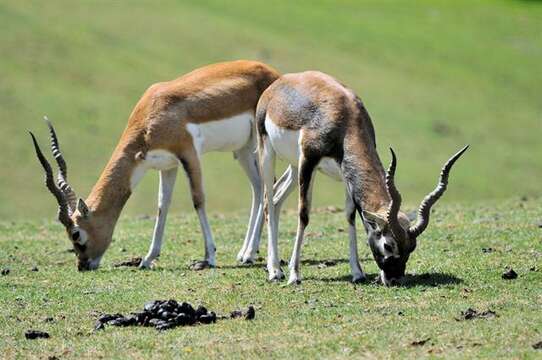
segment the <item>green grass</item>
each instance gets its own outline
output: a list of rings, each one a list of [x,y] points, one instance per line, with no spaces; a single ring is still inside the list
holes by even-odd
[[[450,199],[475,201],[516,196],[518,191],[527,195],[539,195],[542,169],[540,165],[542,93],[542,4],[534,1],[339,1],[183,1],[54,1],[50,2],[6,0],[0,3],[0,109],[3,155],[0,159],[0,217],[10,219],[54,217],[54,202],[41,183],[41,170],[33,154],[26,129],[33,129],[46,145],[46,129],[40,118],[46,113],[56,124],[70,169],[71,183],[85,198],[109,157],[136,101],[146,88],[154,82],[171,79],[204,64],[238,58],[261,59],[285,73],[313,69],[327,71],[354,89],[362,97],[374,120],[381,156],[388,162],[387,146],[394,145],[399,157],[398,182],[408,203],[416,203],[433,185],[442,162],[466,142],[473,147],[454,171]],[[248,182],[229,154],[210,154],[204,162],[209,208],[221,212],[248,208]],[[154,213],[157,182],[157,175],[149,175],[128,204],[126,214]],[[323,179],[316,191],[317,204],[336,204],[343,190]],[[177,185],[183,189],[182,201],[174,201],[173,212],[191,209],[184,180]]]
[[[417,358],[421,357],[472,358],[537,358],[542,354],[531,345],[541,340],[542,230],[536,227],[542,219],[541,198],[524,201],[516,199],[477,206],[439,204],[428,230],[419,240],[419,244],[408,265],[409,281],[405,287],[388,288],[371,283],[356,285],[350,283],[344,215],[322,210],[314,211],[302,256],[303,284],[295,286],[267,282],[262,261],[252,267],[237,266],[234,258],[242,238],[247,217],[237,214],[223,215],[216,213],[210,218],[218,248],[218,268],[199,272],[189,270],[188,265],[204,252],[196,216],[172,216],[167,224],[165,245],[155,269],[147,271],[113,267],[112,263],[146,253],[152,229],[152,219],[127,217],[119,224],[114,241],[97,272],[76,272],[73,254],[65,252],[69,245],[59,225],[48,222],[5,222],[0,225],[0,266],[11,268],[10,275],[0,277],[0,352],[4,358],[44,358],[55,355],[61,358],[229,358]],[[158,298],[183,300],[200,303],[221,314],[252,303],[258,308],[255,321],[223,320],[214,325],[179,328],[161,334],[150,328],[109,328],[100,332],[92,332],[95,319],[102,312],[129,312],[139,309],[145,301]],[[280,246],[282,258],[289,259],[296,219],[290,211],[282,215]],[[460,312],[469,308],[497,311],[498,318],[456,321]],[[360,231],[360,249],[363,267],[372,280],[378,272]],[[51,339],[28,341],[23,334],[30,327],[51,333]],[[500,278],[506,266],[512,266],[520,276],[516,280],[507,281]],[[316,264],[328,259],[337,259],[337,265],[321,269]],[[431,338],[424,346],[411,346],[412,341]],[[53,323],[42,322],[47,315],[55,318]],[[486,254],[481,249],[490,247],[495,250]],[[31,266],[38,266],[39,272],[30,272]]]

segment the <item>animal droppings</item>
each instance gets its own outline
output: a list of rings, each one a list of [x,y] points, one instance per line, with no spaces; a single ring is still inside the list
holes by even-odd
[[[47,332],[45,332],[37,330],[27,330],[25,333],[25,338],[28,339],[47,338],[51,337],[50,336]]]
[[[255,310],[253,306],[251,304],[248,308],[246,313],[245,314],[245,320],[253,320],[255,317]]]
[[[184,302],[180,303],[175,300],[154,300],[144,304],[142,311],[125,316],[119,313],[115,314],[105,314],[99,317],[94,327],[95,331],[104,329],[106,325],[123,327],[128,326],[138,326],[153,327],[160,331],[168,330],[180,326],[189,326],[197,324],[211,324],[216,322],[219,317],[213,311],[209,311],[206,307],[200,305],[195,309],[190,303]],[[243,316],[248,320],[252,320],[255,316],[255,310],[253,306],[249,306],[245,314],[241,311],[237,310],[231,313],[229,317],[234,318]],[[221,320],[228,317],[220,317]]]
[[[485,318],[485,319],[497,317],[497,313],[491,310],[487,310],[482,312],[478,312],[478,311],[472,308],[468,308],[466,311],[462,311],[460,317],[455,319],[458,321],[466,320],[470,320],[478,318]]]
[[[251,320],[255,318],[255,309],[253,305],[249,305],[246,311],[238,310],[240,309],[235,310],[230,313],[230,318],[235,319],[233,318],[237,318],[244,317],[246,321],[247,320]]]
[[[511,268],[510,268],[504,272],[501,277],[506,280],[512,280],[517,278],[518,276],[518,274]]]
[[[117,263],[112,266],[117,267],[124,267],[122,266],[131,267],[138,267],[140,264],[142,260],[142,258],[140,257],[134,257],[130,259],[129,260]]]
[[[422,346],[426,344],[430,339],[431,338],[427,338],[425,339],[424,339],[416,341],[411,342],[410,346]]]
[[[2,276],[5,276],[9,274],[10,273],[10,269],[9,268],[6,268],[2,269],[0,273],[1,273]]]

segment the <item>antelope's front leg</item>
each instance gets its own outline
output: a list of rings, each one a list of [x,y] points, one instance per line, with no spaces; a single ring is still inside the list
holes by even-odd
[[[350,258],[349,259],[351,270],[352,278],[352,282],[355,283],[363,282],[366,278],[366,277],[359,263],[357,240],[356,228],[355,224],[356,220],[356,210],[354,202],[347,189],[346,194],[345,210],[347,221],[349,225],[348,229],[349,237]]]
[[[205,256],[204,260],[198,262],[193,265],[193,270],[199,270],[210,267],[216,267],[216,262],[215,255],[216,249],[207,217],[205,209],[205,200],[203,186],[203,182],[199,158],[195,149],[193,149],[182,156],[181,161],[188,177],[194,207],[198,215],[201,229],[204,238],[205,248]]]
[[[147,254],[140,264],[139,267],[143,269],[150,268],[153,260],[160,254],[164,233],[164,229],[169,208],[171,201],[172,194],[176,179],[177,173],[177,167],[174,168],[160,171],[160,179],[158,199],[158,212],[154,229],[152,242]]]

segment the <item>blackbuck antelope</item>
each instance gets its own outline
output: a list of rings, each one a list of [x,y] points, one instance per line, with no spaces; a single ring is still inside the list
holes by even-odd
[[[360,99],[349,89],[330,76],[319,72],[310,71],[302,73],[284,75],[265,91],[259,101],[256,113],[256,119],[259,141],[258,146],[268,214],[268,252],[267,267],[270,280],[278,280],[284,276],[280,267],[277,242],[279,214],[281,204],[293,188],[295,182],[299,183],[298,225],[294,248],[289,264],[290,274],[288,283],[300,283],[300,255],[305,229],[309,221],[313,177],[316,169],[346,184],[346,216],[349,224],[350,264],[354,283],[362,280],[366,277],[359,264],[356,238],[355,215],[357,211],[361,217],[368,236],[368,243],[380,270],[380,279],[386,286],[399,282],[404,275],[407,261],[416,246],[416,239],[428,226],[431,208],[445,191],[450,170],[456,160],[466,151],[467,146],[449,159],[442,170],[438,186],[424,199],[419,208],[417,221],[411,226],[406,215],[400,211],[401,196],[394,183],[396,156],[391,148],[392,161],[387,173],[383,168],[376,147],[374,128],[368,113]],[[274,186],[274,165],[276,154],[291,164],[288,170]]]
[[[236,61],[205,66],[172,81],[154,84],[144,94],[134,108],[119,142],[103,172],[86,200],[78,199],[67,179],[66,163],[61,153],[56,133],[52,125],[48,122],[52,151],[60,170],[56,182],[49,164],[43,155],[33,134],[31,134],[37,156],[46,173],[46,185],[58,203],[58,218],[65,228],[77,254],[79,270],[97,269],[104,253],[110,244],[115,225],[124,205],[137,184],[148,169],[160,170],[160,181],[158,199],[158,212],[151,247],[139,267],[147,268],[160,253],[166,218],[176,178],[178,165],[182,165],[188,177],[193,203],[198,215],[205,243],[205,259],[197,265],[201,268],[215,265],[215,246],[205,211],[200,155],[210,151],[232,151],[246,173],[252,186],[253,194],[249,224],[243,246],[238,254],[241,260],[250,261],[257,251],[263,214],[261,181],[256,151],[256,135],[254,123],[254,115],[258,99],[263,92],[279,75],[277,71],[263,63],[248,61]]]

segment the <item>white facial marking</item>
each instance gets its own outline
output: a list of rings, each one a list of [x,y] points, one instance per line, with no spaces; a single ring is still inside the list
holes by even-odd
[[[396,258],[400,257],[399,252],[399,250],[394,239],[390,236],[381,236],[378,242],[381,253],[385,256],[392,256]],[[385,243],[386,244],[392,247],[392,251],[388,251],[385,247]]]
[[[81,245],[85,245],[87,243],[88,239],[88,235],[86,231],[82,229],[79,228],[78,230],[79,232],[79,238],[77,242],[77,243]]]
[[[193,138],[194,145],[199,155],[212,151],[235,151],[241,149],[249,140],[251,135],[254,118],[252,111],[248,111],[228,118],[198,124],[194,123],[188,123],[186,127]]]
[[[132,173],[130,180],[130,187],[132,191],[133,191],[142,178],[145,173],[148,169],[163,170],[167,170],[179,166],[180,162],[178,158],[172,153],[166,150],[158,149],[148,151],[144,159],[135,167]]]

